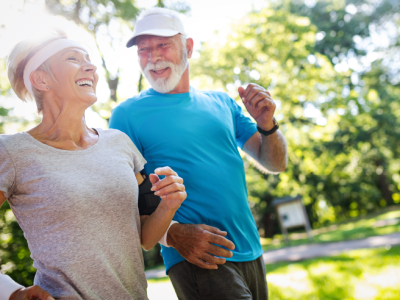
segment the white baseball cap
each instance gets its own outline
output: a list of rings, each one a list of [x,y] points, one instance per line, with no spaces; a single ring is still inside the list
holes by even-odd
[[[153,35],[166,37],[173,36],[179,33],[186,35],[183,24],[181,20],[168,14],[159,13],[155,14],[148,15],[138,21],[137,22],[134,29],[133,35],[128,41],[126,45],[127,48],[131,47],[136,44],[136,37],[142,35]]]

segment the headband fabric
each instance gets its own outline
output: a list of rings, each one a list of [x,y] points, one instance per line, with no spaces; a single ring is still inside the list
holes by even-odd
[[[25,67],[23,75],[24,82],[25,86],[29,92],[33,97],[33,93],[32,84],[30,80],[30,74],[38,68],[42,64],[48,59],[57,53],[64,49],[69,48],[80,48],[83,50],[87,51],[81,44],[75,41],[63,38],[54,41],[50,43],[37,52],[28,62]]]

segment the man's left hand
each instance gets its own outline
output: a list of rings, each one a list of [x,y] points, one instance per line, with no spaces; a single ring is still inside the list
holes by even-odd
[[[274,127],[273,118],[274,113],[276,108],[276,105],[269,92],[262,87],[254,83],[250,83],[245,90],[243,87],[239,87],[238,90],[239,95],[251,116],[254,118],[257,123],[257,126],[264,130],[269,131]]]

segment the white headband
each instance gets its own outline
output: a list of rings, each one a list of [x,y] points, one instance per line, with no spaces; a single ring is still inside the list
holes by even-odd
[[[37,52],[28,62],[25,67],[23,77],[25,86],[31,95],[33,95],[32,85],[30,81],[30,74],[34,71],[43,63],[48,59],[60,51],[67,48],[80,48],[87,51],[81,44],[72,40],[62,38],[54,41],[50,43]]]

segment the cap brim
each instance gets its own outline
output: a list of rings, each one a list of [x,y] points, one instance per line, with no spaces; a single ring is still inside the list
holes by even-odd
[[[179,32],[179,31],[167,29],[150,29],[152,30],[143,31],[138,34],[137,34],[130,38],[126,44],[126,47],[129,48],[135,45],[135,41],[138,36],[145,35],[153,35],[157,36],[168,37],[173,36],[181,32]]]

